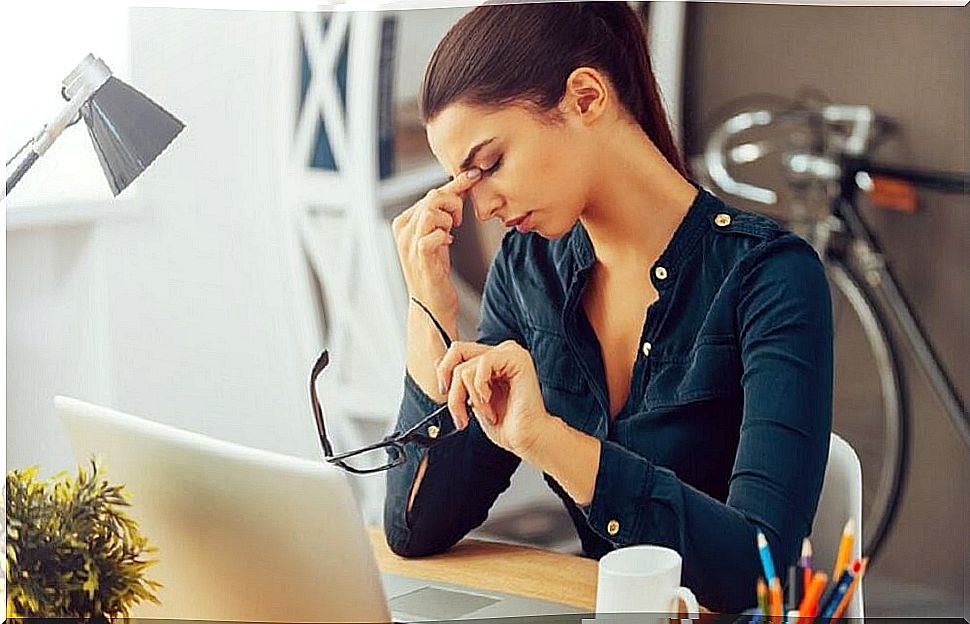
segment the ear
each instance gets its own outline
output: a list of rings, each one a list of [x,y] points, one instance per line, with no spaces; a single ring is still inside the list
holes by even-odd
[[[611,102],[611,95],[607,79],[604,74],[595,68],[587,67],[578,67],[567,77],[564,93],[559,105],[560,110],[567,116],[576,116],[586,125],[591,124],[602,116]]]

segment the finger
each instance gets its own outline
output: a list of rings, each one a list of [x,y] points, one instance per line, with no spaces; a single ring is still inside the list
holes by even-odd
[[[481,358],[476,358],[455,370],[459,375],[460,381],[465,387],[472,404],[476,406],[481,406],[484,401],[476,383],[477,372],[480,367]]]
[[[449,245],[454,240],[452,235],[441,229],[435,229],[434,231],[420,238],[417,243],[418,252],[423,256],[433,256],[442,246]]]
[[[477,167],[472,167],[460,173],[460,174],[439,188],[447,192],[459,195],[473,187],[481,178],[481,170]]]
[[[473,395],[473,398],[480,412],[484,414],[491,424],[496,424],[496,418],[490,403],[491,393],[490,382],[492,374],[491,358],[488,354],[484,354],[474,360],[475,365],[472,367],[474,372],[470,381],[471,385],[474,389],[474,395],[477,395],[477,400]]]
[[[436,368],[436,372],[440,388],[443,393],[448,391],[452,379],[453,369],[458,365],[488,350],[489,346],[472,342],[454,341],[440,360]]]
[[[421,214],[414,219],[415,225],[414,232],[416,237],[424,236],[436,229],[442,229],[448,233],[454,225],[453,217],[451,213],[439,207],[431,207],[422,211]]]
[[[482,177],[480,169],[475,166],[461,173],[443,186],[433,189],[432,193],[436,193],[440,197],[446,197],[459,200],[455,203],[450,203],[448,206],[455,217],[456,228],[461,225],[463,218],[463,213],[464,203],[462,195],[472,188]]]
[[[399,213],[392,221],[392,231],[396,233],[406,227],[415,213],[413,205]]]
[[[460,227],[463,215],[463,197],[447,191],[442,188],[434,188],[429,191],[423,200],[419,203],[423,204],[422,208],[426,209],[428,208],[441,210],[448,214],[454,227]]]
[[[461,374],[462,368],[468,364],[464,362],[454,369],[452,381],[448,396],[448,406],[456,425],[460,429],[464,429],[468,423],[468,418],[466,402],[469,398],[468,391],[461,379]]]

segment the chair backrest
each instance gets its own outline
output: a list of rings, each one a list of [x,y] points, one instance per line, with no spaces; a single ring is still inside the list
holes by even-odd
[[[831,437],[829,455],[820,498],[810,538],[813,550],[813,566],[831,575],[845,523],[850,517],[854,519],[856,533],[850,559],[861,558],[862,526],[862,474],[860,461],[854,450],[844,439],[833,433]],[[860,618],[864,616],[862,581],[861,579],[843,616],[851,618]]]

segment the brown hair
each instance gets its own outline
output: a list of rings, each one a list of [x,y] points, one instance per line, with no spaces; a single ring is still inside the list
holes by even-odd
[[[431,58],[420,90],[419,109],[423,123],[427,124],[449,105],[458,102],[474,106],[497,107],[512,104],[524,104],[555,119],[555,109],[564,94],[566,79],[577,67],[592,67],[604,73],[612,83],[624,108],[636,121],[664,156],[684,177],[688,176],[684,162],[673,138],[651,66],[643,24],[635,11],[622,1],[562,2],[532,2],[512,4],[505,0],[487,0],[484,4],[464,15],[440,41]]]

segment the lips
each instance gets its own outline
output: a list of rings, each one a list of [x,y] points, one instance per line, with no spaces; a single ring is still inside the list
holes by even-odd
[[[515,227],[521,223],[527,218],[530,213],[525,214],[518,217],[505,222],[505,227]]]

